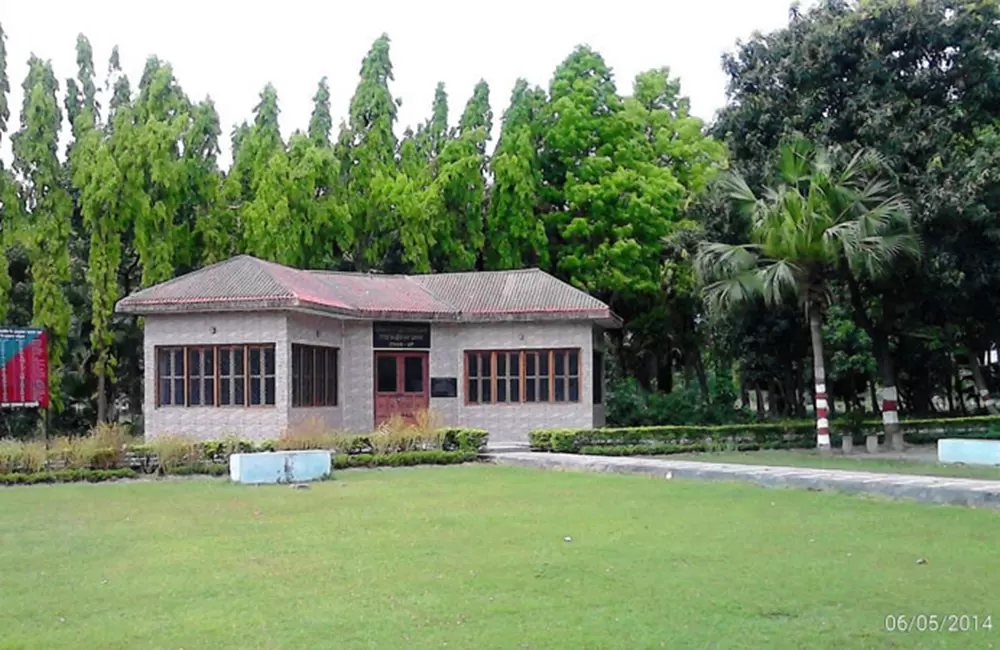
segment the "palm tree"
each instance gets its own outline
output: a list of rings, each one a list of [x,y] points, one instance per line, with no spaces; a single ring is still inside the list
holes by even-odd
[[[920,242],[912,230],[906,201],[876,172],[884,166],[877,153],[861,150],[841,166],[838,152],[818,148],[799,138],[782,146],[776,171],[778,183],[757,197],[739,174],[728,174],[719,179],[723,193],[751,216],[751,244],[701,243],[695,263],[709,310],[718,310],[762,298],[769,306],[795,299],[804,310],[809,324],[814,363],[817,445],[821,450],[830,448],[828,395],[825,382],[822,322],[830,300],[829,279],[841,268],[856,276],[876,277],[885,275],[900,258],[920,256]]]

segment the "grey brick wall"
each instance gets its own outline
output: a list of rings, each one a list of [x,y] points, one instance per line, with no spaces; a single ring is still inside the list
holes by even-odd
[[[313,417],[321,418],[329,427],[363,433],[373,428],[373,359],[371,321],[342,320],[302,314],[260,313],[252,314],[212,314],[147,316],[145,334],[145,413],[147,438],[174,432],[208,440],[230,435],[259,440],[273,439],[289,426]],[[457,377],[459,389],[457,398],[431,398],[431,408],[438,412],[446,424],[487,429],[493,442],[527,441],[527,433],[534,428],[587,427],[603,423],[603,407],[592,405],[592,349],[597,341],[590,323],[501,323],[460,325],[433,324],[429,375]],[[155,347],[167,345],[213,345],[238,343],[274,343],[276,347],[277,393],[274,408],[155,408]],[[463,352],[467,350],[514,350],[549,348],[580,348],[580,399],[579,403],[539,404],[466,405]],[[291,385],[290,354],[292,342],[339,347],[339,403],[337,407],[300,409],[290,408]]]
[[[144,343],[144,407],[145,433],[148,440],[167,434],[180,434],[204,440],[217,439],[230,435],[248,439],[263,440],[275,438],[286,425],[289,405],[288,383],[280,380],[290,375],[286,319],[282,313],[221,313],[216,314],[168,315],[149,316],[145,320]],[[246,344],[248,343],[274,343],[276,347],[276,403],[274,407],[243,408],[239,407],[155,407],[156,379],[155,348],[161,346]]]
[[[456,424],[489,430],[491,442],[526,442],[529,430],[541,428],[571,428],[593,426],[592,390],[591,385],[592,327],[590,323],[499,323],[456,326],[451,336],[444,340],[432,341],[432,369],[437,356],[446,355],[457,371],[459,379],[459,396],[456,400]],[[513,350],[547,348],[580,348],[580,402],[574,403],[480,405],[466,405],[463,355],[466,350]]]

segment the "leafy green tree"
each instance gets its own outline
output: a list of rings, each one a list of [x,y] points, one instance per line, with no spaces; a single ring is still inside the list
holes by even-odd
[[[544,222],[536,212],[541,190],[540,137],[539,119],[546,103],[546,93],[540,88],[531,88],[525,79],[518,79],[512,93],[510,105],[503,117],[503,126],[496,149],[490,161],[493,185],[486,218],[485,235],[484,265],[487,270],[513,269],[532,265],[545,267],[549,265],[547,240]]]
[[[351,217],[354,246],[350,259],[357,270],[380,266],[395,242],[395,229],[382,211],[384,191],[377,191],[375,186],[393,178],[396,168],[396,137],[393,131],[397,114],[397,102],[389,88],[389,82],[393,80],[392,67],[389,54],[390,38],[384,34],[374,42],[362,63],[359,82],[351,101],[348,128],[342,137],[346,145],[342,152],[345,157],[342,167],[348,211]]]
[[[813,147],[808,141],[800,140],[782,145],[777,173],[778,184],[758,198],[740,175],[732,174],[721,178],[727,194],[751,215],[751,244],[703,243],[696,260],[699,274],[706,284],[705,295],[710,308],[715,311],[762,298],[770,306],[794,299],[803,308],[808,321],[812,347],[817,423],[817,444],[821,449],[830,447],[828,414],[829,404],[824,363],[823,320],[829,304],[831,275],[843,267],[854,276],[878,277],[886,274],[903,255],[919,256],[919,241],[912,233],[905,200],[890,191],[890,184],[866,174],[866,166],[877,164],[876,155],[861,151],[841,167],[835,153]]]
[[[113,130],[116,116],[120,108],[130,105],[131,99],[131,87],[128,77],[121,70],[119,50],[116,44],[109,59],[105,91],[110,97],[105,125],[108,130]]]
[[[137,206],[133,202],[143,191],[136,175],[126,175],[119,165],[115,149],[117,142],[107,140],[99,130],[91,130],[77,143],[76,152],[86,163],[77,166],[73,181],[79,192],[84,225],[90,232],[90,254],[86,277],[90,290],[92,327],[90,339],[94,361],[93,371],[97,379],[97,422],[106,421],[108,416],[108,382],[114,380],[115,357],[113,353],[114,334],[112,324],[115,303],[120,296],[119,275],[122,258],[122,243],[121,232],[126,226],[125,216],[133,213]],[[131,136],[131,129],[125,129],[116,136],[121,138]]]
[[[89,40],[82,33],[77,36],[76,48],[78,73],[77,77],[68,79],[65,103],[68,121],[71,127],[75,142],[81,138],[81,134],[97,124],[99,107],[96,98],[95,74],[92,50]]]
[[[374,201],[382,210],[385,216],[385,227],[392,229],[394,236],[389,245],[384,271],[425,273],[431,271],[431,251],[435,243],[434,218],[441,212],[440,195],[425,157],[420,151],[414,135],[408,131],[400,145],[400,163],[398,169],[379,173],[373,180],[372,187]]]
[[[245,123],[235,129],[233,133],[233,164],[223,184],[221,205],[209,219],[203,221],[200,229],[204,244],[204,261],[209,262],[221,261],[244,249],[235,235],[239,233],[243,236],[258,227],[247,220],[251,219],[247,211],[256,199],[260,187],[267,173],[267,165],[277,153],[284,151],[285,146],[280,133],[278,118],[280,113],[276,89],[269,83],[261,92],[259,102],[254,108],[254,120],[251,126]]]
[[[26,239],[33,281],[33,324],[46,329],[49,335],[49,371],[51,399],[56,412],[63,408],[61,386],[63,365],[71,321],[71,310],[64,290],[70,275],[69,243],[71,231],[72,200],[67,190],[63,170],[57,156],[58,140],[63,116],[57,100],[58,86],[51,64],[33,56],[29,59],[29,72],[23,84],[24,102],[21,113],[21,128],[13,137],[14,170],[24,179],[24,201],[29,226]]]
[[[331,144],[330,139],[333,123],[330,108],[330,97],[328,79],[324,76],[319,83],[316,94],[313,98],[314,106],[309,123],[308,135],[316,145],[329,147]]]
[[[443,82],[439,82],[436,87],[432,109],[432,116],[428,122],[420,127],[416,136],[418,149],[422,151],[428,159],[435,160],[439,157],[449,137],[449,130],[448,117],[449,113],[448,96]]]
[[[484,214],[486,199],[486,149],[492,127],[492,112],[489,102],[489,87],[485,81],[479,81],[463,113],[456,137],[448,140],[441,151],[436,181],[441,197],[442,211],[434,229],[435,248],[432,254],[432,264],[437,270],[450,271],[474,270],[480,257],[484,242]]]
[[[231,232],[218,232],[218,213],[225,210],[221,200],[222,175],[218,165],[220,126],[219,117],[212,99],[208,97],[192,107],[189,121],[186,129],[182,135],[184,176],[183,185],[184,190],[177,220],[179,224],[176,263],[184,271],[195,269],[207,256],[206,249],[210,248],[215,253],[232,249],[228,245],[233,236]]]
[[[1000,88],[1000,69],[995,65],[1000,48],[1000,5],[992,2],[936,0],[917,2],[886,0],[858,3],[845,0],[825,0],[794,14],[787,28],[753,36],[724,59],[730,102],[720,113],[714,131],[728,143],[731,156],[754,188],[765,182],[772,153],[784,136],[798,131],[822,145],[863,146],[880,152],[888,161],[905,197],[913,204],[914,226],[926,244],[922,267],[914,270],[905,265],[889,278],[848,282],[855,319],[871,338],[883,388],[885,428],[889,437],[899,440],[899,427],[893,423],[896,401],[908,393],[907,407],[918,412],[930,411],[933,391],[927,373],[933,365],[920,360],[914,350],[925,347],[929,331],[944,332],[943,322],[952,319],[973,325],[971,350],[982,350],[1000,338],[1000,332],[980,325],[1000,322],[981,310],[991,305],[993,288],[1000,279],[984,258],[1000,259],[996,227],[976,216],[983,212],[982,195],[969,195],[968,144],[994,123]],[[954,352],[933,341],[943,364],[949,364]],[[951,315],[978,313],[970,319]]]
[[[134,139],[124,153],[123,164],[130,168],[129,172],[142,177],[143,193],[134,216],[134,242],[141,269],[143,287],[173,278],[178,254],[187,235],[187,227],[176,220],[184,200],[186,168],[182,150],[183,137],[189,126],[191,105],[175,78],[172,67],[151,56],[147,61],[139,86],[139,94],[131,111],[131,117],[135,125]]]
[[[7,251],[17,207],[16,185],[14,179],[0,159],[0,323],[5,322],[7,318],[9,295],[12,285],[7,256]],[[8,105],[8,96],[10,88],[7,72],[6,36],[0,24],[0,145],[6,131],[10,113]]]
[[[633,97],[624,101],[616,94],[611,71],[597,52],[581,46],[557,70],[551,86],[542,162],[543,198],[550,253],[558,273],[572,283],[604,298],[629,317],[628,302],[656,292],[661,284],[661,241],[671,232],[689,201],[705,186],[710,171],[723,155],[721,147],[703,135],[700,121],[687,115],[687,104],[677,96],[678,84],[670,80],[665,69],[638,76]]]
[[[287,265],[307,268],[330,266],[338,255],[350,246],[350,224],[346,209],[334,191],[340,168],[330,148],[316,143],[312,138],[297,133],[290,140],[288,153],[278,150],[267,165],[253,201],[245,211],[245,244],[249,253]]]

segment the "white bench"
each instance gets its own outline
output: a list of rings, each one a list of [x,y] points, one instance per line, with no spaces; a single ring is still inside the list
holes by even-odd
[[[942,463],[960,463],[972,465],[1000,465],[1000,440],[968,439],[939,439],[938,444],[938,460]]]
[[[246,483],[285,483],[302,482],[323,479],[331,474],[331,452],[318,450],[311,451],[287,451],[235,454],[231,455],[229,460],[230,470],[230,479],[235,482]]]

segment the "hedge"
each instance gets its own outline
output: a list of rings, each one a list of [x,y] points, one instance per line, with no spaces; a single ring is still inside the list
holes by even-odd
[[[28,485],[44,483],[97,482],[136,478],[140,476],[133,470],[127,469],[71,469],[45,472],[25,473],[20,472],[4,474],[0,474],[0,485]]]
[[[333,455],[333,468],[340,469],[363,467],[395,467],[421,465],[444,465],[459,464],[476,460],[479,454],[474,451],[452,451],[431,450],[421,451],[399,452],[379,455],[369,454],[355,454],[351,455],[337,454]]]
[[[685,451],[703,451],[727,447],[739,449],[810,448],[815,446],[815,424],[811,422],[794,421],[758,424],[710,426],[671,426],[620,428],[535,430],[528,434],[532,450],[580,454],[585,447],[590,453],[599,448],[620,450],[627,448],[635,454],[652,453],[680,453],[669,449],[681,448]],[[931,443],[943,437],[957,437],[1000,438],[1000,415],[962,418],[908,420],[901,423],[906,441],[915,444]],[[851,436],[860,444],[866,434],[882,432],[881,422],[867,421],[854,426]],[[833,422],[833,443],[839,444],[841,436],[848,435],[849,427],[845,423]],[[652,448],[663,449],[667,451],[645,451]]]

